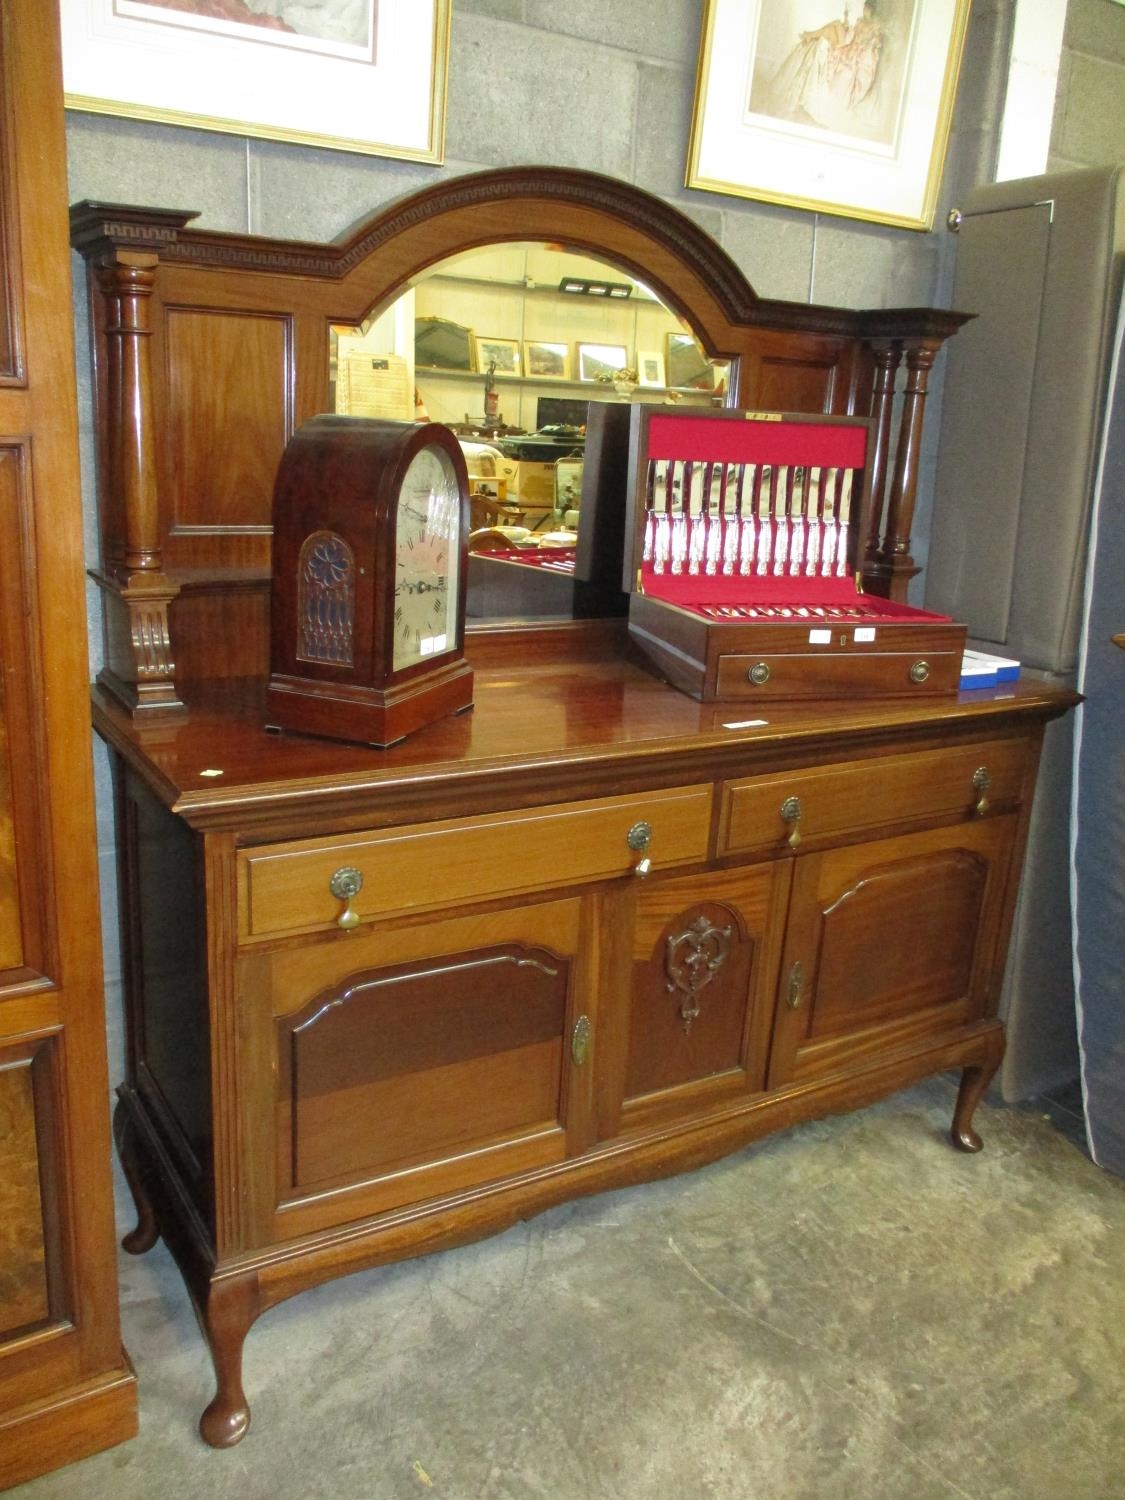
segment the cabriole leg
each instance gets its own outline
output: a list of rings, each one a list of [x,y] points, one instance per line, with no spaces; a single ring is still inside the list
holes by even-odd
[[[140,1255],[153,1248],[159,1237],[154,1208],[146,1187],[143,1170],[136,1151],[134,1126],[124,1102],[118,1101],[113,1118],[113,1134],[123,1172],[136,1208],[138,1222],[134,1229],[124,1236],[121,1242],[123,1250],[134,1255]]]
[[[1001,1059],[1000,1055],[984,1064],[969,1066],[964,1069],[954,1112],[950,1138],[956,1148],[967,1153],[975,1153],[981,1151],[983,1143],[980,1137],[972,1128],[972,1120],[976,1107],[996,1072]]]
[[[250,1427],[250,1412],[242,1384],[242,1357],[245,1338],[258,1313],[256,1276],[233,1281],[214,1283],[207,1291],[205,1304],[199,1309],[200,1319],[211,1353],[216,1375],[217,1393],[201,1416],[199,1430],[205,1442],[216,1448],[231,1447],[240,1441]]]

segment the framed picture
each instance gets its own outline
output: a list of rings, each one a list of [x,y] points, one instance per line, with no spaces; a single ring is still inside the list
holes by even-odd
[[[577,347],[578,353],[578,376],[581,381],[611,381],[615,372],[627,366],[627,352],[625,346],[585,343],[579,343]]]
[[[536,341],[525,341],[523,348],[524,358],[524,372],[527,377],[542,379],[566,379],[569,375],[570,349],[567,343]]]
[[[667,383],[670,388],[714,390],[716,381],[715,367],[693,335],[684,333],[670,333],[666,335],[667,355]]]
[[[486,373],[492,368],[497,375],[520,376],[520,349],[518,340],[476,336],[476,348],[477,368],[479,372]]]
[[[60,0],[65,100],[69,108],[167,122],[212,130],[433,162],[442,161],[451,0],[285,0]]]
[[[666,386],[664,355],[659,351],[647,351],[637,350],[636,362],[638,384],[642,387],[662,387]]]
[[[701,44],[687,174],[687,186],[920,230],[932,226],[971,0],[708,0]]]

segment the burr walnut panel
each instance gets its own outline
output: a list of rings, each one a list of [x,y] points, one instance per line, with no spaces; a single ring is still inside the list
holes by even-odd
[[[40,1176],[40,1159],[32,1065],[26,1057],[7,1062],[0,1051],[0,1338],[5,1338],[47,1319],[49,1312],[45,1227]]]
[[[169,306],[163,320],[165,378],[168,394],[169,421],[161,453],[169,514],[165,565],[190,568],[216,564],[244,567],[268,562],[273,485],[277,461],[293,429],[292,392],[293,335],[289,317]]]

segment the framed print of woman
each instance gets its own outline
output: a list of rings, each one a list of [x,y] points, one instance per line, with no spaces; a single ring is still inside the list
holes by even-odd
[[[751,111],[781,120],[891,146],[894,141],[901,109],[906,61],[915,0],[862,0],[857,15],[845,0],[841,14],[813,29],[799,31],[795,44],[771,77],[755,69],[749,101]]]

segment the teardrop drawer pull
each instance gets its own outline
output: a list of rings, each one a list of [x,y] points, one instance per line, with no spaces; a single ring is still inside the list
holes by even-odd
[[[779,810],[782,821],[791,826],[787,841],[790,848],[796,850],[801,842],[800,825],[802,810],[800,799],[795,796],[789,796],[782,804]]]
[[[992,778],[987,766],[979,766],[972,776],[972,785],[978,796],[974,808],[975,815],[982,816],[989,810],[990,805],[987,795],[992,783]]]
[[[334,872],[329,881],[329,888],[332,895],[346,904],[344,910],[337,919],[337,926],[346,930],[356,927],[361,919],[352,905],[352,901],[362,888],[364,883],[362,871],[354,867],[341,867]]]
[[[627,844],[630,850],[641,854],[642,858],[634,865],[633,872],[636,877],[645,878],[652,870],[652,861],[648,852],[651,842],[653,830],[649,822],[642,820],[632,825],[627,835]]]

